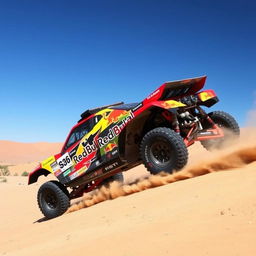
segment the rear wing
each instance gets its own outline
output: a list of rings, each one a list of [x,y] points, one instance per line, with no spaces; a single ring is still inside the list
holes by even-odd
[[[162,85],[145,99],[142,104],[146,104],[152,101],[162,100],[175,99],[194,94],[203,88],[207,77],[204,76],[200,77],[182,80],[167,82],[166,82]]]

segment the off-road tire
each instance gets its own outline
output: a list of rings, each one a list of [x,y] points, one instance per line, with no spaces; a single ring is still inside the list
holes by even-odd
[[[37,199],[39,207],[41,211],[47,219],[49,219],[57,217],[61,215],[66,212],[70,205],[70,202],[69,193],[65,186],[60,183],[61,182],[55,181],[50,181],[45,183],[40,187],[37,195]]]
[[[240,129],[239,126],[234,118],[229,114],[223,111],[215,111],[208,114],[209,116],[214,122],[216,124],[221,128],[223,128],[222,127],[227,129],[231,132],[234,137],[239,137],[240,133]],[[202,146],[206,149],[210,151],[215,149],[219,149],[225,146],[225,142],[229,139],[230,139],[230,134],[225,134],[225,129],[224,132],[224,138],[214,139],[209,140],[201,141]],[[204,125],[204,129],[211,128],[210,124],[206,124],[208,125]]]
[[[186,145],[185,145],[181,136],[169,128],[163,127],[158,127],[148,132],[143,138],[141,142],[140,149],[140,156],[144,164],[148,171],[152,174],[157,174],[163,172],[171,173],[175,170],[179,170],[183,168],[187,164],[188,156],[188,151]]]

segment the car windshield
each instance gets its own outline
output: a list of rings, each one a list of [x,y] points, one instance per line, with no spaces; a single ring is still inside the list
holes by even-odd
[[[72,133],[71,133],[67,142],[64,148],[65,150],[72,146],[74,144],[78,141],[89,132],[89,127],[88,122],[86,122],[81,125],[75,128]]]
[[[64,150],[66,150],[78,141],[82,139],[90,130],[102,117],[103,116],[94,116],[94,117],[81,124],[81,125],[75,128],[70,135],[68,140],[64,148]]]

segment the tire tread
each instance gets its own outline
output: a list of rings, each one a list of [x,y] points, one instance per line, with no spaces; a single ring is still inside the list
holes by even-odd
[[[144,157],[144,149],[146,141],[152,136],[156,135],[163,134],[170,139],[171,139],[175,146],[176,152],[178,157],[177,158],[178,161],[176,163],[175,170],[179,170],[183,168],[186,164],[188,160],[188,151],[186,145],[185,145],[181,136],[171,129],[166,127],[158,127],[148,132],[143,138],[140,145],[140,154],[145,166],[150,173],[152,174],[156,174],[156,172],[152,171],[148,165],[147,166],[146,161]],[[174,170],[170,170],[171,173]]]
[[[63,214],[64,214],[70,205],[69,193],[68,192],[65,186],[59,182],[54,180],[44,183],[41,187],[40,187],[38,192],[37,201],[39,208],[46,218],[50,218],[48,219],[54,218]],[[40,203],[40,194],[44,188],[45,188],[47,187],[54,190],[58,199],[60,202],[60,208],[57,215],[47,212],[43,209]]]

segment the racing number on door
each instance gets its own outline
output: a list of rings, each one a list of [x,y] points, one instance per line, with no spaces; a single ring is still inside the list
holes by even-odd
[[[62,161],[59,161],[60,168],[63,168],[64,167],[71,162],[71,160],[69,156],[66,156],[66,158],[63,158]]]
[[[68,153],[68,152],[66,153],[61,157],[57,160],[58,164],[59,165],[61,170],[64,171],[72,166],[72,162],[70,157]]]

